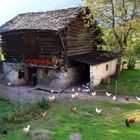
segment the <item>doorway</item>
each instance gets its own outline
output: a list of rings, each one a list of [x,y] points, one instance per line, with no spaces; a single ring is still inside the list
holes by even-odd
[[[86,64],[81,64],[82,68],[82,72],[81,75],[82,73],[81,77],[81,81],[84,83],[89,83],[90,81],[90,65]]]
[[[29,67],[28,70],[28,83],[33,86],[36,86],[38,82],[37,81],[37,68],[35,67],[31,67],[33,68]]]

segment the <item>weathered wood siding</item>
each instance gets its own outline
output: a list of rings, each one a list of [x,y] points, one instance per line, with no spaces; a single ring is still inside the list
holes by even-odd
[[[3,35],[2,38],[3,43],[4,41],[4,46],[3,51],[6,57],[6,59],[12,58],[16,58],[17,59],[23,57],[25,48],[24,47],[24,41],[21,35]]]
[[[42,35],[44,34],[40,35],[38,39],[39,53],[39,57],[44,57],[48,55],[61,55],[61,50],[62,46],[61,41],[58,35],[52,34],[48,34],[44,35],[46,34]]]
[[[62,46],[61,41],[58,34],[57,36],[56,34],[51,32],[37,33],[15,33],[17,32],[13,33],[3,34],[2,39],[5,45],[4,46],[4,52],[6,55],[6,59],[11,58],[16,58],[17,60],[22,59],[32,58],[33,59],[44,59],[48,57],[46,56],[55,55],[61,55],[61,48]]]
[[[67,44],[67,54],[68,56],[80,54],[91,52],[93,51],[93,40],[89,29],[84,27],[84,23],[82,19],[83,18],[79,18],[74,21],[76,22],[73,22],[69,27],[68,25],[67,32],[67,38],[66,36]]]

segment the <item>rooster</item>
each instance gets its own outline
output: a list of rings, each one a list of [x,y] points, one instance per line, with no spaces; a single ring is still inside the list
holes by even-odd
[[[132,118],[129,120],[129,123],[135,123],[136,121],[136,117]]]
[[[91,93],[92,96],[96,96],[96,91],[95,91]]]
[[[125,125],[128,127],[130,127],[130,124],[127,118],[125,121]]]
[[[96,113],[100,114],[102,111],[102,109],[98,109],[96,106]]]
[[[135,96],[137,97],[135,98],[139,101],[140,101],[140,97]]]
[[[70,111],[74,113],[77,113],[77,107],[75,106],[73,107],[72,107]]]
[[[8,135],[8,130],[6,129],[4,130],[2,130],[1,134],[4,135]]]
[[[28,125],[28,126],[23,128],[23,131],[26,133],[28,133],[30,129],[30,125]]]
[[[41,118],[43,118],[44,119],[46,115],[46,112],[41,112],[40,114]]]
[[[124,97],[126,101],[129,101],[129,97],[127,96]]]
[[[111,95],[111,93],[106,92],[106,96],[110,97]]]

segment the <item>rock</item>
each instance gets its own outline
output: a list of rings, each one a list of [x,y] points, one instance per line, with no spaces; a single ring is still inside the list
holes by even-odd
[[[118,107],[116,107],[113,109],[117,112],[120,112],[122,110]]]
[[[34,130],[32,133],[33,138],[42,138],[48,140],[52,137],[54,133],[50,131],[46,130]]]
[[[82,140],[82,135],[79,133],[75,133],[71,134],[69,138],[71,139],[69,140]]]

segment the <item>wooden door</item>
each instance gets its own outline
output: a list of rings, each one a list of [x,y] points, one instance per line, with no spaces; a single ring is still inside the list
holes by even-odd
[[[32,68],[29,67],[28,70],[28,83],[33,86],[37,85],[37,68],[34,67]]]

